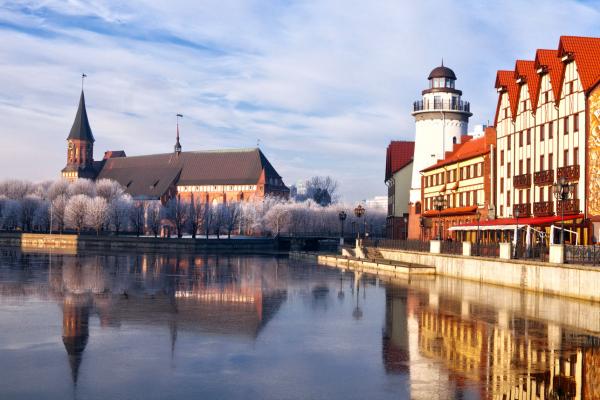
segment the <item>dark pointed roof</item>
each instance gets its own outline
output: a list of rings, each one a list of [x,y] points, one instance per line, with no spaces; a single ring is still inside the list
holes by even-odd
[[[79,103],[78,110],[67,140],[73,139],[78,140],[86,140],[91,142],[95,141],[90,127],[85,104],[84,92],[82,90]]]

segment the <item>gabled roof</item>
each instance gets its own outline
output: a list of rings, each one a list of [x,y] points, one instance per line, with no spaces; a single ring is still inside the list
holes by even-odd
[[[519,88],[514,77],[515,72],[506,70],[499,70],[497,74],[495,86],[497,89],[501,89],[507,92],[508,94],[511,113],[511,117],[514,119],[516,118],[518,99],[519,92]],[[500,95],[498,100],[500,103],[501,97]],[[497,123],[497,115],[496,119],[495,123]]]
[[[391,141],[387,148],[386,157],[386,162],[385,181],[388,181],[392,176],[392,175],[410,164],[413,161],[415,141]]]
[[[564,65],[561,61],[556,50],[552,50],[538,49],[536,53],[535,66],[536,71],[541,68],[547,72],[549,76],[553,94],[555,101],[559,101],[564,71]]]
[[[572,56],[575,61],[583,89],[586,93],[594,87],[600,80],[600,38],[571,36],[561,36],[559,43],[558,53],[558,57]]]
[[[484,136],[476,139],[471,139],[471,136],[463,136],[466,140],[460,144],[456,144],[452,152],[448,152],[443,160],[438,160],[438,162],[422,170],[421,172],[430,171],[441,167],[447,165],[466,160],[488,153],[491,145],[495,145],[496,141],[496,130],[492,127],[486,127]]]
[[[85,104],[84,93],[82,89],[78,109],[71,129],[67,140],[73,139],[80,140],[86,140],[91,142],[95,141],[90,127]]]
[[[212,151],[182,152],[178,155],[172,153],[127,157],[116,157],[107,159],[97,179],[107,178],[115,180],[122,184],[133,197],[154,198],[160,198],[173,185],[254,185],[258,183],[264,170],[265,178],[281,178],[259,148],[247,149]]]
[[[522,84],[527,84],[527,88],[532,105],[532,109],[533,113],[535,113],[537,105],[541,80],[539,74],[537,74],[534,61],[518,60],[517,59],[515,67],[515,79],[520,79],[523,81]],[[520,90],[518,91],[519,95],[520,95]],[[517,99],[517,105],[519,100]]]

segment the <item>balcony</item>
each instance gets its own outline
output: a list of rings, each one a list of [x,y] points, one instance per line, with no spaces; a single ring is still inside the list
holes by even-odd
[[[580,212],[579,203],[579,199],[569,199],[561,202],[560,199],[557,203],[557,215],[561,215],[563,212],[562,208],[564,203],[564,213],[565,215],[574,214],[579,214]]]
[[[513,186],[516,188],[529,188],[531,185],[531,174],[524,174],[520,175],[515,175],[513,178]]]
[[[524,203],[522,204],[517,204],[513,205],[513,217],[516,213],[518,209],[519,214],[519,218],[525,217],[529,217],[531,214],[531,203]]]
[[[557,170],[557,179],[559,179],[563,177],[568,181],[574,181],[579,180],[580,174],[580,166],[578,165],[569,165],[571,166],[559,167]]]
[[[552,201],[548,201],[546,202],[535,202],[533,205],[533,212],[535,216],[550,216],[554,215],[554,202]]]
[[[534,173],[534,184],[542,186],[543,185],[549,185],[553,184],[555,180],[554,177],[554,170],[546,170],[544,171],[539,171]]]
[[[414,102],[413,107],[413,112],[433,111],[437,111],[446,110],[451,111],[470,112],[470,103],[466,101],[426,101],[420,100]]]

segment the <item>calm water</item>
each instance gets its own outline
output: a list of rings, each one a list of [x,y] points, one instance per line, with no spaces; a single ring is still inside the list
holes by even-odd
[[[473,399],[600,398],[600,306],[449,279],[426,279],[386,281],[285,258],[124,254],[57,255],[26,253],[0,248],[0,399],[159,399],[182,398],[227,399]]]

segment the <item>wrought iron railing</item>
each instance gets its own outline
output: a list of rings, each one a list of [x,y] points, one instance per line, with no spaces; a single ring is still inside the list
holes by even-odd
[[[513,215],[515,215],[518,210],[520,218],[521,217],[526,217],[531,215],[531,204],[529,203],[524,203],[520,204],[514,204],[513,207]]]
[[[557,215],[561,215],[562,213],[567,214],[577,214],[580,212],[579,203],[579,199],[568,199],[563,201],[559,200],[557,203]],[[563,210],[563,205],[564,207],[564,211]]]
[[[565,245],[565,262],[573,264],[583,264],[600,265],[600,245]]]
[[[363,242],[364,246],[369,247],[373,247],[412,251],[429,252],[430,248],[430,244],[429,241],[413,240],[404,240],[382,239],[365,239]]]
[[[533,212],[535,216],[550,216],[554,214],[554,202],[552,201],[548,201],[546,202],[535,202],[533,205]]]
[[[463,246],[462,242],[458,241],[442,241],[441,244],[441,249],[440,249],[442,254],[453,254],[462,255],[463,253]]]
[[[550,169],[552,170],[539,171],[534,173],[534,184],[539,185],[546,185],[553,184],[554,182],[554,170]]]
[[[486,257],[491,258],[495,258],[499,257],[499,243],[480,243],[479,245],[476,243],[472,243],[472,255],[475,256]]]
[[[420,100],[414,102],[413,107],[413,111],[417,112],[417,111],[440,110],[452,110],[457,111],[470,112],[470,106],[469,102],[460,100],[461,101],[426,101]]]
[[[568,181],[578,180],[580,176],[580,166],[578,165],[572,165],[568,166],[560,167],[557,170],[557,179],[564,178]]]
[[[523,174],[519,175],[515,175],[513,178],[513,186],[516,188],[527,188],[531,186],[531,174]]]

